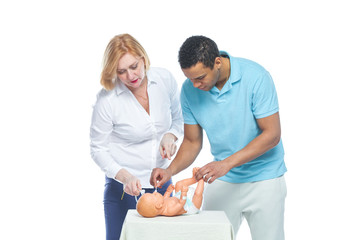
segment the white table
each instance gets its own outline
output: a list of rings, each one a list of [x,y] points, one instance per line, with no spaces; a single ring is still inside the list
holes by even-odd
[[[221,211],[202,211],[198,214],[177,216],[173,217],[159,216],[152,218],[145,218],[138,214],[136,210],[129,210],[124,222],[121,235],[120,240],[140,240],[144,239],[149,240],[178,240],[199,240],[203,239],[210,240],[234,240],[234,234],[232,226],[225,213]]]

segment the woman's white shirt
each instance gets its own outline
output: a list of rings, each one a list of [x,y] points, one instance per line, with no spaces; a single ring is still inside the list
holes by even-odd
[[[177,83],[171,73],[165,69],[161,68],[150,68],[147,73],[148,83],[149,108],[150,116],[144,109],[132,93],[122,82],[118,80],[114,89],[109,91],[103,89],[98,93],[96,102],[94,106],[90,131],[90,140],[91,156],[96,163],[106,174],[110,178],[114,178],[119,170],[123,168],[138,178],[141,182],[142,188],[152,188],[149,182],[152,169],[158,167],[163,168],[167,168],[170,162],[168,159],[162,159],[159,150],[159,144],[162,137],[165,133],[173,133],[178,139],[183,135],[183,121],[179,97],[179,93]]]

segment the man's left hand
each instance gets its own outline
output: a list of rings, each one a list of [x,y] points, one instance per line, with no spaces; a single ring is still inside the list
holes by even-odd
[[[195,175],[196,180],[201,180],[199,179],[203,178],[205,182],[211,183],[216,179],[225,175],[231,168],[231,167],[227,162],[223,161],[215,161],[205,165],[198,170]]]

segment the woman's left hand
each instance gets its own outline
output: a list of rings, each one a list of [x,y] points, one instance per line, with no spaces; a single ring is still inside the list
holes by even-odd
[[[171,157],[175,154],[177,147],[176,143],[177,139],[177,137],[171,133],[166,133],[163,137],[160,143],[160,147],[159,148],[162,158],[167,158],[171,161]]]

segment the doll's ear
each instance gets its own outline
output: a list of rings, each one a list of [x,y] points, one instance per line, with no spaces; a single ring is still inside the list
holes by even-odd
[[[162,203],[156,203],[155,205],[156,209],[161,209],[163,205]]]

